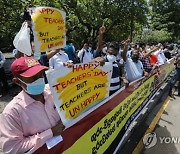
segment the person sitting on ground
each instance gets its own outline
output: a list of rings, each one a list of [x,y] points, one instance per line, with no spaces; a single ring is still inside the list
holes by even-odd
[[[131,53],[130,57],[127,57],[127,53],[129,41],[129,39],[125,41],[124,44],[123,59],[125,63],[125,67],[126,77],[129,82],[131,82],[141,78],[142,76],[143,78],[143,75],[147,76],[148,74],[148,73],[144,71],[143,65],[141,61],[139,59],[139,51],[137,49],[133,49],[131,52]]]
[[[0,149],[2,149],[4,153],[14,154],[17,153],[25,153],[27,152],[32,153],[45,144],[47,140],[54,136],[62,134],[64,127],[62,123],[58,113],[54,105],[52,97],[49,86],[45,84],[43,76],[43,72],[48,68],[43,66],[35,59],[31,57],[22,57],[17,59],[12,63],[11,68],[12,73],[14,77],[12,81],[24,89],[16,96],[14,98],[5,108],[3,112],[0,116]]]

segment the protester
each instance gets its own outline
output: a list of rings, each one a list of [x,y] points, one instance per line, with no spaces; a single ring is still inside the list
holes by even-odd
[[[11,154],[20,153],[25,153],[27,152],[32,153],[40,147],[45,144],[46,141],[52,137],[61,134],[64,128],[57,111],[54,106],[52,97],[49,86],[44,84],[43,73],[47,68],[47,67],[41,65],[38,61],[31,57],[22,57],[17,59],[12,63],[11,68],[14,77],[12,81],[24,89],[16,96],[14,98],[6,107],[3,112],[0,116],[0,148],[4,151],[2,152]]]
[[[50,57],[49,64],[50,69],[58,69],[62,67],[63,66],[67,66],[69,62],[70,63],[71,63],[73,62],[69,60],[68,56],[65,52],[65,49],[61,48],[62,49],[56,49],[56,53],[57,52],[51,59]]]
[[[178,96],[180,96],[180,50],[176,57],[175,63],[176,67],[176,74],[175,75],[172,79],[170,83],[170,87],[169,94],[170,97],[174,97],[173,94],[172,90],[175,85],[177,81],[179,81],[177,89],[178,89]]]
[[[0,52],[0,95],[1,97],[3,92],[7,92],[8,90],[9,89],[7,80],[4,67],[3,67],[6,60],[4,55],[3,55],[1,51]],[[2,88],[1,86],[2,83]]]
[[[74,64],[77,63],[77,57],[75,53],[75,49],[74,46],[73,46],[71,41],[67,41],[66,43],[65,52],[68,56],[69,60],[72,60]]]
[[[143,75],[147,76],[148,74],[148,73],[144,71],[143,65],[141,61],[139,59],[139,51],[137,49],[133,49],[131,52],[130,58],[127,54],[128,47],[129,41],[130,40],[126,40],[124,43],[124,48],[123,55],[123,59],[125,63],[125,65],[126,77],[129,82],[131,82],[141,78],[142,76],[143,78]]]
[[[158,48],[155,48],[151,50],[151,49],[146,46],[147,47],[142,47],[142,51],[140,52],[139,53],[139,60],[142,62],[144,70],[149,73],[152,69],[153,66],[150,61],[150,57],[151,53],[155,52]]]
[[[122,69],[119,64],[119,62],[117,62],[117,56],[119,52],[119,44],[115,42],[110,42],[112,43],[108,44],[107,51],[107,56],[105,57],[106,61],[107,62],[111,62],[113,65],[113,69],[111,78],[110,87],[110,95],[111,95],[117,91],[121,88],[121,80],[125,83],[123,84],[127,84],[129,83],[126,79],[126,78],[121,76],[123,75],[122,73]]]
[[[83,48],[78,52],[78,57],[80,58],[80,62],[82,63],[86,63],[90,62],[93,58],[93,56],[91,52],[89,52],[88,47],[89,49],[89,44],[90,43],[86,42],[83,44]]]
[[[159,50],[155,51],[157,52],[152,53],[157,56],[157,62],[158,66],[160,66],[168,62],[167,61],[167,60],[164,54],[164,49],[163,51],[164,47],[164,46],[160,44],[158,44],[157,47],[160,47]]]
[[[111,95],[117,91],[121,88],[121,80],[125,83],[123,84],[128,84],[128,81],[123,77],[122,76],[122,70],[119,64],[119,62],[117,62],[117,56],[119,53],[119,44],[116,42],[112,42],[108,44],[107,49],[107,55],[104,57],[103,57],[105,60],[105,62],[111,62],[113,64],[113,68],[112,73],[110,85],[110,90],[109,94]],[[105,33],[105,29],[104,25],[100,28],[99,32],[98,45],[98,50],[96,51],[102,52],[103,44],[103,34]],[[101,58],[102,56],[100,56],[96,58],[102,59]]]

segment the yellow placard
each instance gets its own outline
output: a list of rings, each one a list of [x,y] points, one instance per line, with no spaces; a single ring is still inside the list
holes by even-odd
[[[35,8],[31,8],[30,11],[31,16],[32,20],[32,25],[34,37],[35,52],[36,51],[42,52],[60,48],[65,47],[66,40],[65,33],[65,16],[66,18],[65,12],[59,10],[54,8],[48,7],[39,7]]]
[[[81,64],[75,65],[71,68],[64,67],[60,70],[56,70],[48,72],[47,75],[49,83],[56,106],[57,107],[62,120],[65,125],[70,121],[76,118],[88,109],[104,99],[109,96],[109,90],[110,82],[112,71],[112,64],[110,63],[104,64],[106,65],[102,67],[97,63],[98,64],[94,63],[95,64]]]

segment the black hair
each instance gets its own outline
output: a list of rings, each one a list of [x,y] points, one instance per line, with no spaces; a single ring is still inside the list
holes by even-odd
[[[108,48],[114,48],[114,49],[119,51],[119,43],[117,42],[110,42],[107,47]]]
[[[31,21],[32,19],[31,20],[31,16],[25,7],[24,13],[22,17],[22,22],[27,21],[25,20]]]

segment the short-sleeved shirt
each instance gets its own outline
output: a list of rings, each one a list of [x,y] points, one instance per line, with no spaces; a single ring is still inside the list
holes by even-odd
[[[110,95],[111,95],[117,91],[121,88],[121,80],[120,79],[122,72],[120,72],[120,69],[118,65],[118,61],[117,63],[116,61],[112,63],[113,65],[113,69],[111,78],[110,87]],[[108,62],[108,60],[105,56],[106,62]]]
[[[64,62],[70,61],[69,60],[68,55],[65,53],[62,54],[58,53],[55,55],[51,58],[50,57],[49,64],[50,69],[57,69],[62,67]]]
[[[78,52],[78,56],[80,59],[81,63],[89,63],[93,58],[93,54],[91,52],[84,50],[86,49],[82,49]]]
[[[125,63],[125,67],[126,77],[129,82],[130,82],[134,81],[142,77],[144,72],[144,70],[142,62],[139,60],[138,59],[137,63],[132,60],[131,58],[127,58],[127,61]]]
[[[143,67],[146,72],[150,72],[152,68],[152,65],[151,65],[149,57],[144,57],[144,54],[143,53],[139,53],[140,55],[140,57],[139,58],[143,65]]]
[[[154,55],[158,56],[157,57],[158,62],[157,60],[157,62],[159,66],[165,64],[166,60],[166,58],[163,52],[163,50],[159,49],[161,50],[159,50],[155,52],[154,51]]]

